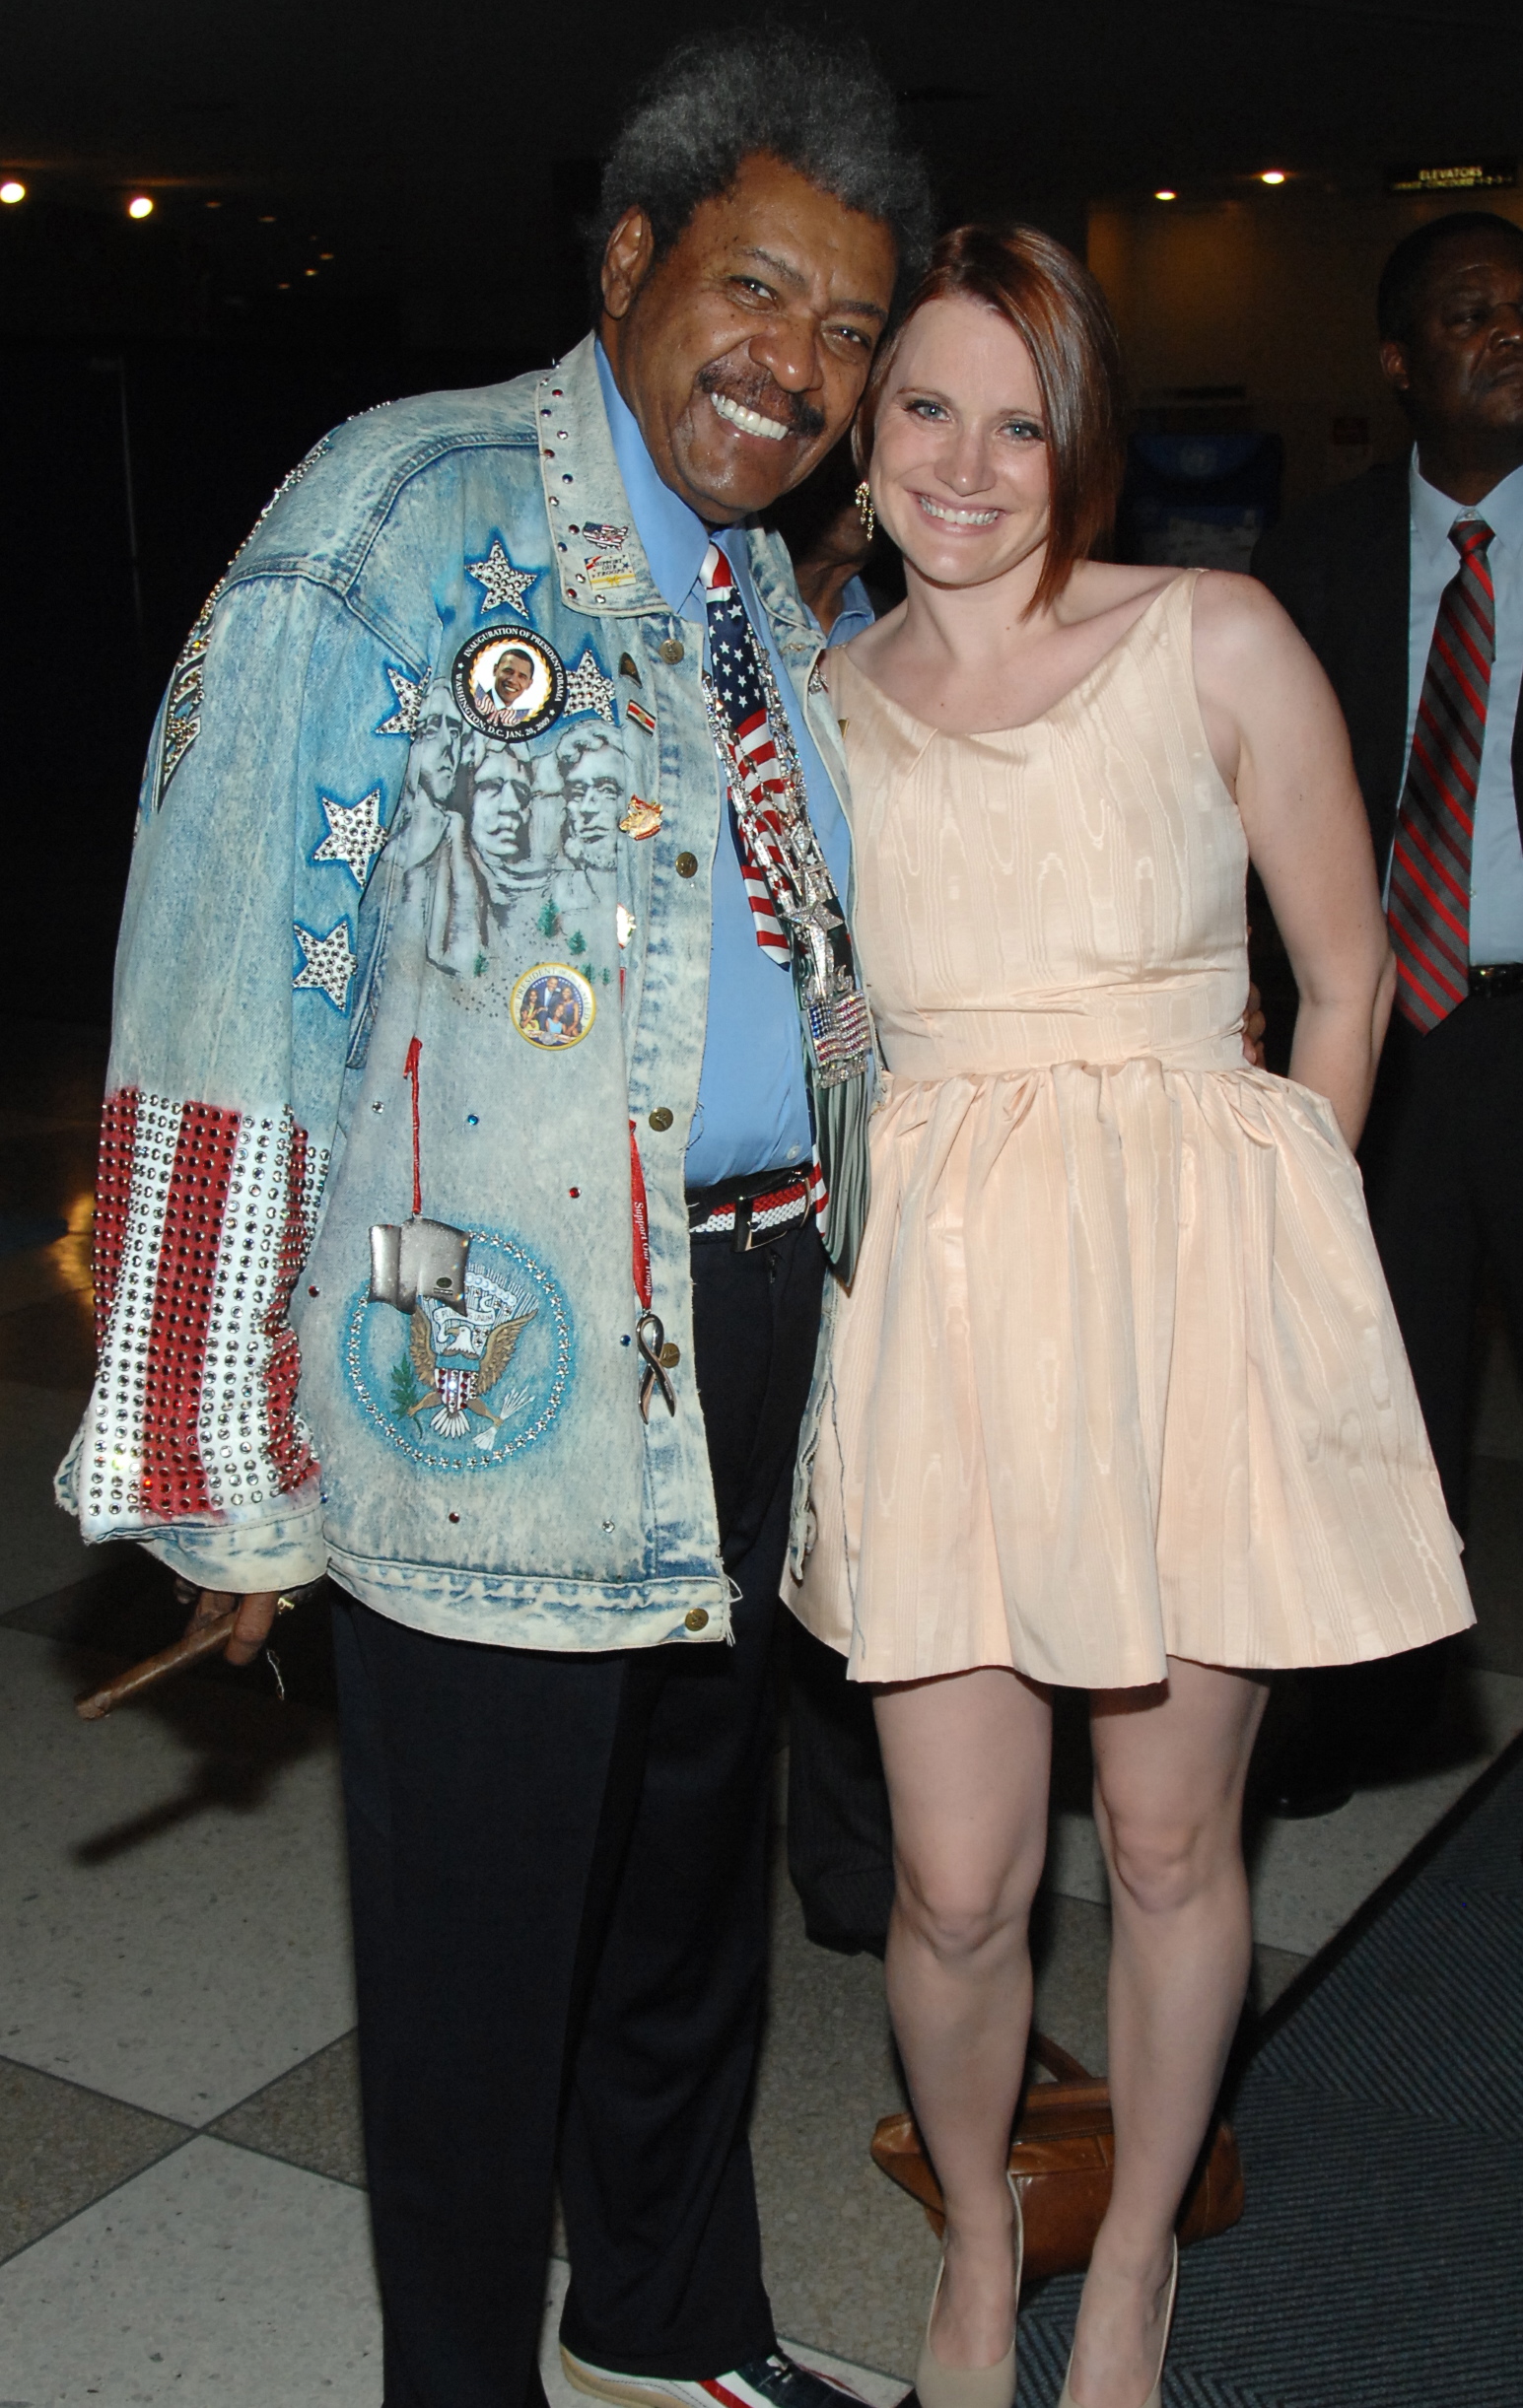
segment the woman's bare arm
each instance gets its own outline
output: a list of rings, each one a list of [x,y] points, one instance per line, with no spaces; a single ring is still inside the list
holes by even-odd
[[[1249,578],[1211,574],[1196,588],[1194,638],[1196,680],[1209,738],[1219,769],[1235,794],[1251,853],[1290,958],[1300,999],[1290,1063],[1291,1077],[1328,1097],[1350,1146],[1362,1131],[1396,982],[1368,829],[1341,712],[1326,675],[1284,612],[1264,587]]]

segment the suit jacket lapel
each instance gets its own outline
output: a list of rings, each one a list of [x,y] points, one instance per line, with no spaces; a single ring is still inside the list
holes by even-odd
[[[1407,462],[1395,463],[1373,493],[1369,544],[1359,565],[1358,593],[1350,597],[1361,626],[1356,641],[1364,671],[1346,703],[1359,780],[1369,813],[1378,866],[1383,877],[1394,834],[1396,813],[1404,781],[1408,701],[1411,570],[1410,507]]]

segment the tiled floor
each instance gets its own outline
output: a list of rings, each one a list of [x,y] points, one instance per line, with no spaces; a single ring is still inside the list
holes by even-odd
[[[88,1223],[99,1040],[34,1029],[0,1125],[0,2408],[221,2402],[228,2408],[376,2408],[380,2395],[374,2292],[366,2236],[330,1694],[320,1608],[294,1626],[283,1650],[293,1700],[278,1705],[266,1673],[210,1669],[97,1727],[79,1724],[69,1703],[105,1667],[163,1644],[176,1619],[163,1575],[135,1552],[87,1553],[50,1501],[49,1476],[73,1429],[88,1377]],[[770,2025],[753,2127],[769,2270],[780,2324],[809,2357],[833,2352],[876,2408],[889,2408],[912,2366],[935,2250],[921,2215],[871,2168],[865,2146],[874,2117],[901,2102],[874,1961],[830,1957],[807,1944],[791,1891],[779,1880]],[[1480,1421],[1472,1576],[1484,1619],[1447,1737],[1424,1780],[1366,1795],[1322,1823],[1261,1825],[1252,1836],[1259,2004],[1277,1995],[1523,1721],[1523,1400],[1500,1345],[1489,1354]],[[1106,1911],[1077,1728],[1064,1745],[1039,1938],[1039,2020],[1085,2061],[1103,2066]]]

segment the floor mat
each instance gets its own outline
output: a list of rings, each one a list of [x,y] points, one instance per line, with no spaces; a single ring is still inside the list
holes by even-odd
[[[1283,2001],[1252,2054],[1230,2109],[1246,2167],[1247,2210],[1237,2229],[1187,2253],[1164,2387],[1164,2408],[1516,2408],[1523,2392],[1523,1742],[1515,1743]],[[1080,2278],[1048,2284],[1021,2319],[1021,2408],[1052,2408],[1062,2386]]]

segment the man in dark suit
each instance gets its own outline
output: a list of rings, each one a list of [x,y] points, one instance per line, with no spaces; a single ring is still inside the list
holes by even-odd
[[[1478,1283],[1488,1267],[1503,1296],[1515,1344],[1523,1338],[1523,733],[1517,702],[1523,661],[1523,228],[1491,213],[1468,212],[1431,220],[1395,248],[1376,296],[1382,369],[1414,426],[1414,452],[1328,494],[1269,531],[1252,566],[1287,609],[1327,669],[1345,712],[1383,881],[1399,976],[1398,1000],[1361,1154],[1371,1217],[1452,1518],[1464,1530]],[[1444,1643],[1380,1664],[1300,1676],[1302,1729],[1271,1781],[1276,1811],[1309,1815],[1341,1805],[1357,1779],[1400,1772],[1443,1689]]]

